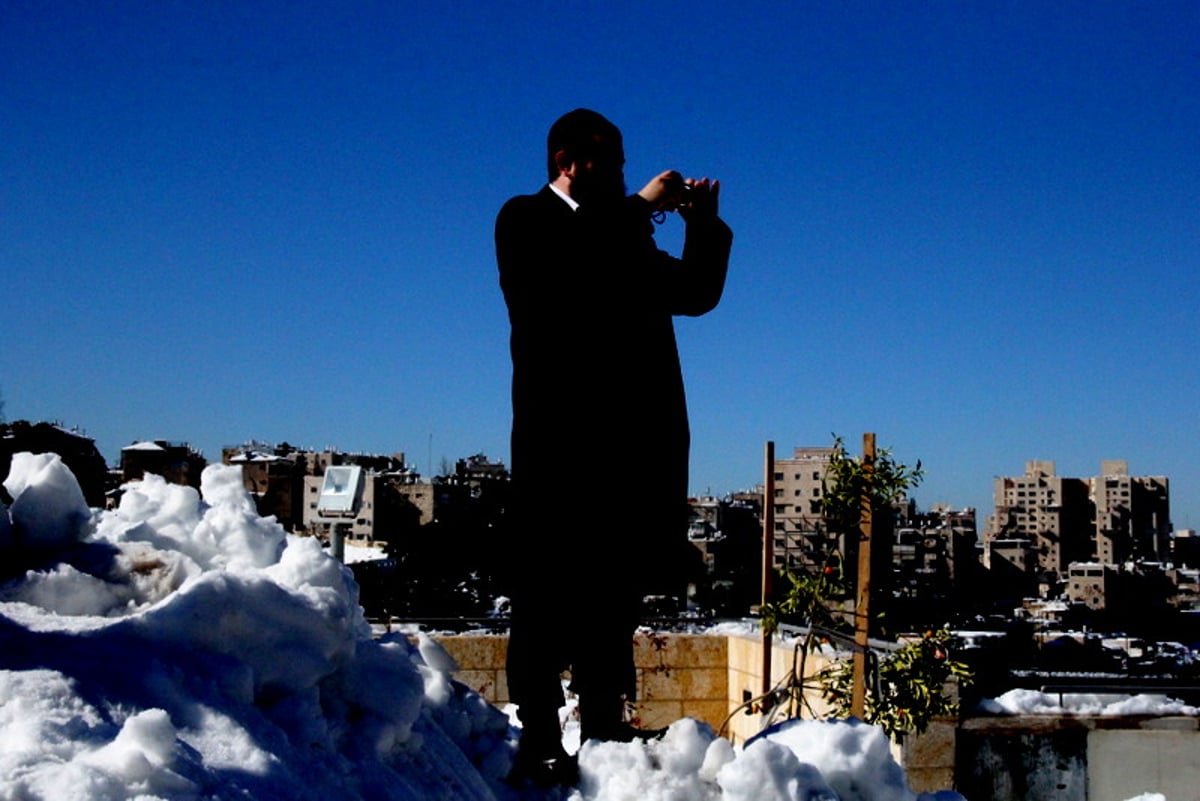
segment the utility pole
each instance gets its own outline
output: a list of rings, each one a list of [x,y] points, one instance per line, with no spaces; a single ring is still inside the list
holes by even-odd
[[[870,610],[872,522],[873,518],[873,478],[876,453],[876,437],[874,433],[864,433],[863,438],[862,472],[863,476],[857,562],[857,595],[854,609],[855,631],[855,646],[852,665],[851,715],[865,720],[866,664],[869,634]]]
[[[762,533],[763,548],[761,605],[765,606],[771,600],[774,567],[773,563],[774,505],[774,441],[767,441],[765,447],[763,496]],[[762,645],[762,678],[761,693],[765,695],[771,690],[771,664],[772,636],[763,626]]]

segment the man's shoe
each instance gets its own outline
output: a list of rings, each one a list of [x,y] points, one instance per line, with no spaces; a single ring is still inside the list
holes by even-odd
[[[518,716],[523,723],[512,766],[506,780],[509,785],[518,788],[531,783],[542,790],[558,785],[572,786],[578,783],[579,772],[577,759],[566,753],[562,746],[562,731],[560,727],[557,708],[528,705],[519,709]]]
[[[633,742],[638,741],[645,742],[662,739],[668,729],[639,729],[627,723],[621,722],[594,727],[588,727],[585,719],[581,736],[584,741],[593,739],[608,742]]]
[[[560,746],[557,753],[548,757],[537,754],[529,749],[521,749],[518,745],[518,751],[505,782],[516,789],[526,785],[532,785],[540,789],[548,789],[555,786],[575,786],[579,780],[579,770],[577,757],[566,753]]]

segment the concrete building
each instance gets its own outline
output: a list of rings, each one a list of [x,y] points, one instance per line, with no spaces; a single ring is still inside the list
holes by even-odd
[[[243,485],[255,500],[258,514],[262,516],[274,516],[287,531],[295,531],[302,520],[303,484],[307,463],[302,453],[285,443],[279,446],[271,446],[253,442],[237,447],[227,447],[222,449],[222,463],[242,467]]]
[[[190,486],[199,489],[201,474],[208,461],[187,443],[174,443],[162,440],[136,442],[122,448],[120,466],[122,482],[141,480],[146,473],[160,476],[170,483]]]
[[[1176,567],[1200,568],[1200,540],[1195,529],[1179,529],[1174,532],[1171,538],[1171,561]]]
[[[434,498],[431,510],[433,520],[452,526],[464,525],[469,526],[495,521],[508,503],[509,474],[503,462],[492,462],[483,452],[456,461],[453,473],[437,477],[433,483]]]
[[[708,496],[689,499],[689,543],[699,552],[705,575],[698,577],[690,597],[697,605],[711,610],[718,616],[742,616],[761,600],[762,560],[762,491],[760,486],[757,491],[734,493],[721,499]]]
[[[1096,557],[1099,562],[1114,563],[1135,560],[1167,561],[1170,557],[1169,489],[1167,477],[1130,477],[1126,460],[1103,461],[1101,475],[1089,480],[1090,497],[1094,510],[1095,528],[1094,532]]]
[[[994,511],[990,518],[985,540],[989,544],[996,540],[1029,542],[1035,559],[1035,569],[1044,574],[1063,576],[1072,561],[1084,561],[1092,558],[1088,488],[1084,480],[1064,478],[1056,475],[1054,461],[1027,461],[1024,476],[996,478],[994,484]]]
[[[1168,571],[1168,576],[1175,589],[1174,604],[1176,609],[1194,611],[1200,609],[1200,570],[1193,568],[1176,568]]]
[[[975,510],[971,508],[956,510],[944,504],[933,506],[928,512],[916,513],[909,504],[897,524],[892,548],[893,588],[896,593],[907,596],[955,600],[964,584],[971,581],[972,575],[978,564],[976,549],[977,537]]]
[[[1111,564],[1093,562],[1089,563],[1074,563],[1069,566],[1065,595],[1068,601],[1081,604],[1093,611],[1103,610],[1112,599],[1113,591],[1119,581],[1117,568]]]
[[[330,521],[318,519],[318,502],[326,470],[332,466],[355,465],[365,469],[365,481],[361,504],[354,517],[347,520],[346,539],[352,543],[386,545],[389,537],[431,521],[434,516],[435,495],[432,485],[407,465],[402,451],[391,455],[347,453],[328,448],[319,451],[299,449],[285,442],[276,446],[252,441],[243,445],[223,448],[222,462],[242,467],[244,485],[255,499],[259,515],[274,515],[287,531],[327,538],[330,534]]]
[[[830,553],[836,549],[844,554],[846,550],[836,536],[829,533],[823,521],[821,502],[825,488],[825,476],[835,450],[831,447],[795,447],[791,459],[776,459],[774,470],[774,489],[772,502],[774,515],[773,557],[775,568],[800,568],[823,564]]]
[[[355,544],[385,546],[394,536],[433,520],[434,492],[430,482],[422,479],[414,473],[400,472],[377,473],[367,469],[360,507],[346,530],[346,541]],[[303,476],[303,495],[305,499],[301,520],[303,532],[324,538],[330,536],[330,522],[318,520],[318,502],[324,478],[323,474]]]
[[[69,429],[58,423],[44,422],[32,423],[22,420],[10,423],[0,423],[0,481],[8,477],[12,457],[15,453],[26,452],[37,454],[56,453],[75,476],[86,501],[90,507],[104,508],[107,477],[107,467],[93,440],[77,430]],[[0,499],[7,495],[0,486]]]
[[[1023,476],[995,478],[994,506],[985,535],[985,562],[990,564],[998,559],[1018,565],[1016,542],[1028,542],[1041,583],[1049,587],[1066,578],[1073,562],[1117,564],[1132,560],[1167,561],[1170,553],[1169,486],[1166,476],[1132,477],[1124,460],[1102,461],[1100,475],[1086,479],[1057,476],[1054,461],[1028,461]]]

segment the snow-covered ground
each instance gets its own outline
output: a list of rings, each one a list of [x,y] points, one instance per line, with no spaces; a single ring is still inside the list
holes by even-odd
[[[679,720],[661,742],[646,744],[583,744],[580,787],[551,792],[517,791],[504,784],[518,734],[506,715],[451,678],[453,667],[426,638],[413,645],[400,633],[374,639],[357,603],[357,588],[349,572],[311,540],[289,536],[271,519],[258,518],[236,467],[213,465],[204,471],[201,494],[152,476],[128,486],[117,512],[88,510],[74,477],[55,455],[17,454],[5,486],[14,502],[0,512],[0,759],[0,799],[289,799],[351,800],[578,799],[778,801],[915,801],[880,729],[852,722],[791,722],[737,750],[697,721]],[[944,791],[922,797],[944,801],[961,797]]]

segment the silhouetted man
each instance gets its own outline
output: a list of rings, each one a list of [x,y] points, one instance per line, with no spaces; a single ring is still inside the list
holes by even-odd
[[[582,737],[626,741],[642,734],[624,722],[625,705],[634,699],[633,639],[643,595],[657,590],[681,596],[686,540],[689,429],[672,315],[701,315],[716,307],[723,289],[733,234],[718,217],[718,181],[684,179],[675,171],[662,172],[634,195],[625,196],[621,131],[599,113],[577,108],[554,123],[548,135],[548,183],[537,194],[514,197],[499,211],[495,231],[497,261],[511,326],[513,424],[511,450],[516,567],[507,671],[511,699],[518,704],[523,730],[513,776],[571,782],[575,765],[562,750],[558,710],[564,701],[558,675],[568,667],[580,702]],[[677,209],[687,224],[682,258],[673,257],[655,247],[651,214]]]

